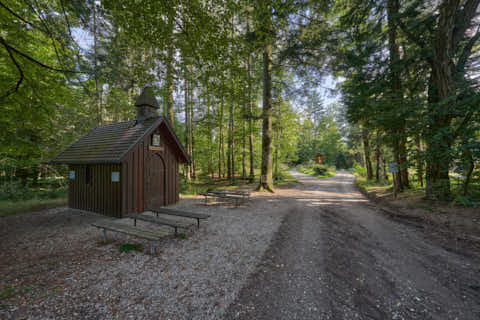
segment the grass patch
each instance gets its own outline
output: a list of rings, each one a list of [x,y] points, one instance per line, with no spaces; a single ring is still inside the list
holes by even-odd
[[[210,189],[215,189],[219,188],[226,189],[234,189],[246,184],[249,184],[249,180],[245,179],[237,178],[232,181],[223,178],[219,179],[212,179],[209,177],[203,177],[195,181],[189,182],[181,181],[180,186],[180,194],[185,195],[196,195],[200,193],[205,192]]]
[[[356,176],[356,184],[367,191],[374,188],[381,188],[386,190],[392,188],[393,186],[392,182],[390,181],[381,180],[377,182],[377,181],[373,180],[369,180],[366,178],[362,176],[355,174]]]
[[[210,189],[235,189],[245,185],[258,186],[259,182],[260,170],[255,168],[255,178],[253,182],[248,178],[237,177],[232,181],[225,178],[215,178],[213,179],[209,176],[200,173],[196,181],[186,182],[182,178],[180,182],[180,195],[197,195],[200,193],[206,192]],[[274,185],[284,185],[293,182],[298,182],[298,180],[291,176],[287,167],[282,165],[280,168],[282,170],[274,176]]]
[[[61,198],[51,199],[33,199],[21,201],[17,201],[7,200],[0,201],[0,217],[3,217],[20,213],[35,211],[51,208],[62,206],[64,206],[67,204],[67,200],[66,196]]]
[[[142,245],[138,244],[135,244],[125,243],[120,246],[120,251],[126,253],[130,252],[131,251],[142,252],[144,251],[144,247]]]
[[[175,238],[184,239],[188,239],[189,235],[188,237],[188,234],[184,233],[177,233],[176,235],[175,233]]]
[[[336,169],[333,167],[329,167],[317,165],[310,168],[310,167],[299,166],[297,169],[299,172],[320,178],[325,178],[332,177],[336,175]]]
[[[5,287],[0,288],[0,300],[4,300],[13,297],[15,294],[15,290],[14,288],[9,286],[5,286]]]
[[[276,175],[274,177],[274,185],[278,186],[280,185],[284,185],[290,183],[295,183],[299,182],[299,180],[295,178],[290,174],[289,169],[284,169],[286,170],[283,170]]]

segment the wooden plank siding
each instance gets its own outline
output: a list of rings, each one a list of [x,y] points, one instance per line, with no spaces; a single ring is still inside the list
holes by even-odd
[[[91,165],[70,165],[70,170],[75,172],[75,180],[69,180],[69,207],[77,209],[100,213],[108,216],[121,217],[122,195],[122,176],[120,164],[93,164]],[[113,171],[120,172],[120,182],[111,182],[111,176]],[[86,184],[86,176],[87,166],[89,167],[90,173],[90,183]]]

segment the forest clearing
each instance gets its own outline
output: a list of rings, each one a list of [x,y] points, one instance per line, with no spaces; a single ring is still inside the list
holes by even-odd
[[[479,249],[480,231],[480,0],[160,0],[119,1],[115,0],[0,0],[0,318],[155,318],[194,319],[244,318],[271,319],[480,319]]]

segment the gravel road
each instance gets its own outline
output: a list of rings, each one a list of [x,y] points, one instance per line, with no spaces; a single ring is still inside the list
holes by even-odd
[[[224,319],[480,319],[480,257],[477,252],[445,247],[441,242],[422,230],[386,217],[365,199],[353,186],[353,176],[346,172],[338,172],[334,178],[319,179],[296,172],[292,173],[303,184],[282,194],[293,208],[285,217],[259,264],[224,315]]]

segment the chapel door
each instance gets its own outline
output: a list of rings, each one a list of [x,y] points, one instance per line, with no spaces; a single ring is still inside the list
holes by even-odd
[[[157,208],[165,205],[166,182],[165,167],[165,163],[161,155],[156,153],[152,153],[154,154],[150,154],[148,164],[146,167],[146,188],[145,199],[146,209]]]

